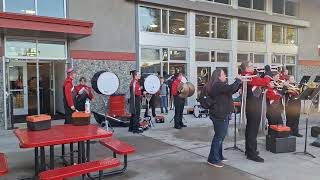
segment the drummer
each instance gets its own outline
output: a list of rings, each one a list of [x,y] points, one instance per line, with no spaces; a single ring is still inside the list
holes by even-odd
[[[143,130],[139,125],[141,109],[141,104],[142,88],[139,81],[141,77],[138,71],[134,70],[129,72],[132,75],[132,79],[130,83],[130,100],[129,98],[130,105],[130,109],[131,117],[129,127],[129,132],[138,133],[142,133],[143,131]]]
[[[174,102],[175,112],[174,119],[175,125],[174,123],[174,128],[179,129],[184,128],[182,127],[187,127],[187,126],[183,124],[182,120],[183,118],[183,113],[185,101],[185,98],[179,96],[180,92],[178,89],[178,87],[182,82],[183,74],[181,73],[176,73],[175,75],[176,79],[175,80],[172,84],[171,92],[174,98]]]

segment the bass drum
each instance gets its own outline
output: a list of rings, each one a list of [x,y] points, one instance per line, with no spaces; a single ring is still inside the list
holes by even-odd
[[[120,84],[119,78],[113,73],[104,71],[100,71],[95,74],[91,80],[92,87],[98,94],[111,95],[115,93],[118,89]]]
[[[159,91],[160,87],[160,81],[158,77],[154,75],[150,75],[145,79],[144,84],[145,90],[150,94],[155,94]]]

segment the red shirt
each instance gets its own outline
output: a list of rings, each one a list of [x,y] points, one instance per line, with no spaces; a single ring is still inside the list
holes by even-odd
[[[253,79],[247,83],[250,85],[255,86],[264,86],[264,87],[268,86],[268,85],[271,80],[272,79],[268,76],[267,76],[263,78],[258,77],[254,77],[250,78]],[[251,76],[255,74],[249,72],[245,72],[241,74],[244,76]]]
[[[286,80],[286,78],[287,76],[282,73],[280,75],[280,80]]]
[[[272,101],[279,100],[283,97],[277,92],[278,91],[272,88],[268,88],[266,93],[267,99],[271,101],[274,100]]]
[[[178,94],[178,86],[180,85],[181,81],[182,80],[176,79],[172,84],[171,93],[173,96],[177,96]]]
[[[74,88],[72,83],[73,79],[71,77],[67,77],[64,82],[64,92],[67,103],[69,107],[75,106],[74,105],[72,94],[73,88]]]
[[[76,86],[75,85],[75,90],[76,96],[78,96],[81,89],[84,88],[90,93],[88,95],[90,100],[92,100],[94,96],[93,95],[92,91],[90,87],[85,85],[80,84]]]
[[[130,85],[131,86],[133,86],[133,82],[135,82],[135,93],[134,91],[135,96],[141,96],[142,94],[142,89],[140,85],[139,81],[135,80],[131,80]]]

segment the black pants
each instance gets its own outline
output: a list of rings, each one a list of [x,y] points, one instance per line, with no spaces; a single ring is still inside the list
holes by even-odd
[[[131,115],[130,123],[129,126],[129,130],[138,130],[140,126],[139,124],[140,120],[141,106],[141,98],[140,96],[136,96],[135,99],[135,113]]]
[[[246,156],[256,156],[258,155],[257,150],[257,137],[261,120],[262,102],[262,98],[252,97],[248,97],[247,100],[246,112],[247,122],[245,134],[246,143],[245,141]]]
[[[289,100],[286,107],[286,114],[287,122],[287,126],[291,128],[291,131],[292,135],[295,135],[299,133],[299,123],[301,107],[301,100],[297,100],[291,99],[293,100]]]
[[[271,125],[283,125],[283,123],[281,115],[282,104],[281,103],[277,101],[278,102],[273,102],[271,105],[268,101],[267,104],[267,113],[266,115],[268,120],[268,124]]]
[[[173,126],[177,127],[181,127],[183,124],[182,120],[183,118],[183,113],[185,101],[185,99],[178,96],[174,96],[174,104],[175,110],[174,121],[175,125]]]
[[[144,116],[145,117],[147,117],[149,115],[149,111],[148,107],[149,105],[149,109],[150,107],[152,111],[152,116],[155,117],[156,116],[155,109],[155,103],[156,97],[153,95],[150,100],[148,105],[148,100],[147,103],[147,105],[146,110]]]
[[[64,100],[64,104],[65,114],[65,123],[63,124],[69,124],[73,123],[71,122],[72,118],[72,113],[74,112],[68,105],[66,101],[67,100]]]

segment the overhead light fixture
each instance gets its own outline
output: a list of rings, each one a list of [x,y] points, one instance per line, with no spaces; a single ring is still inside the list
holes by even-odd
[[[155,24],[151,24],[150,27],[153,28],[157,28],[159,26]]]
[[[179,28],[178,30],[180,31],[184,31],[186,29],[184,28]]]

